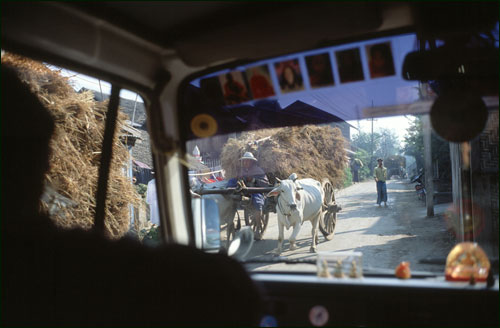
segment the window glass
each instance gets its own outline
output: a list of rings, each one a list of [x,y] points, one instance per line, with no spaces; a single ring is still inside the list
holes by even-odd
[[[51,141],[50,167],[45,177],[45,187],[41,203],[41,207],[59,227],[91,229],[94,222],[96,192],[105,120],[112,85],[105,81],[10,53],[2,53],[2,65],[14,66],[23,81],[29,85],[32,90],[46,107],[54,119],[56,128]],[[146,241],[152,244],[159,242],[157,205],[153,166],[148,134],[146,130],[146,114],[142,98],[131,91],[121,90],[118,121],[113,148],[113,155],[108,188],[105,227],[107,236],[114,239],[127,236]]]
[[[147,118],[144,103],[141,97],[135,93],[127,90],[122,90],[120,96],[120,110],[126,123],[122,127],[120,138],[127,148],[128,154],[127,158],[128,162],[125,167],[127,176],[130,180],[136,192],[139,196],[139,200],[129,205],[130,217],[129,236],[136,238],[148,245],[158,245],[161,241],[159,228],[160,224],[160,219],[156,187],[156,182],[149,134],[147,131]]]
[[[457,242],[472,240],[478,242],[492,259],[498,258],[498,151],[498,106],[490,106],[487,128],[472,141],[460,144],[447,142],[433,131],[428,113],[437,94],[433,85],[404,80],[400,75],[403,61],[407,53],[417,50],[417,40],[415,34],[405,34],[335,46],[264,60],[211,73],[191,81],[185,90],[183,122],[186,152],[190,165],[188,177],[192,191],[219,203],[221,245],[228,248],[238,231],[248,226],[254,231],[255,242],[244,260],[250,270],[315,270],[317,251],[362,251],[364,269],[394,269],[402,261],[410,261],[412,270],[443,273],[446,256]],[[309,185],[317,183],[324,194],[323,205]],[[470,165],[469,179],[462,178],[466,165]],[[471,192],[467,197],[462,192],[466,184]],[[303,263],[289,265],[290,260]]]

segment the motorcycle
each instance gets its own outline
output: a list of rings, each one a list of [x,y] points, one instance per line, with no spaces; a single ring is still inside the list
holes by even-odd
[[[424,178],[424,174],[422,171],[414,177],[412,178],[411,183],[418,183],[415,185],[415,189],[417,193],[419,199],[425,202],[426,198],[426,191],[425,186],[423,182]]]

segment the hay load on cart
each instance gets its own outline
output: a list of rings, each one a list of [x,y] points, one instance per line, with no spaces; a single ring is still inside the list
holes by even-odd
[[[265,171],[272,185],[281,179],[286,179],[293,173],[297,173],[299,178],[311,178],[321,181],[325,194],[325,198],[323,202],[323,214],[319,226],[325,238],[329,240],[333,238],[337,217],[337,213],[341,208],[335,203],[334,188],[342,187],[346,163],[345,140],[342,135],[340,129],[330,126],[315,126],[308,125],[301,127],[292,127],[269,129],[244,133],[238,138],[230,138],[222,149],[221,158],[221,165],[225,173],[226,179],[237,178],[241,163],[240,159],[247,152],[251,152],[255,157],[259,166]],[[245,223],[249,224],[259,237],[263,237],[269,218],[269,212],[276,212],[264,205],[263,221],[255,222],[245,219]],[[237,223],[234,223],[234,211],[229,211],[229,217],[221,219],[229,224],[227,232],[229,241],[234,230],[238,230],[241,225],[238,218]],[[205,190],[197,192],[209,194],[220,193],[224,195],[235,191],[222,188],[221,190]],[[267,192],[266,188],[249,188],[238,192],[248,194],[255,192]]]
[[[345,141],[339,128],[327,126],[319,126],[308,125],[300,127],[291,127],[261,130],[254,132],[246,132],[236,139],[232,138],[224,145],[221,156],[221,164],[227,178],[236,177],[239,167],[239,159],[245,152],[250,151],[257,158],[259,166],[267,173],[270,179],[274,182],[273,178],[285,179],[293,173],[297,173],[300,178],[312,178],[320,181],[327,178],[334,188],[340,188],[343,183],[346,160]]]
[[[101,102],[95,101],[92,91],[79,93],[74,90],[67,79],[57,71],[53,71],[43,64],[20,56],[4,53],[2,57],[2,64],[15,68],[23,82],[29,85],[31,89],[50,112],[55,122],[55,130],[51,142],[50,168],[46,175],[46,186],[42,201],[42,207],[56,224],[61,227],[90,229],[93,225],[95,210],[95,197],[107,106],[107,101]],[[129,160],[129,152],[116,133],[113,145],[113,154],[108,185],[105,226],[107,235],[113,238],[118,238],[124,235],[129,229],[130,216],[129,215],[129,204],[138,205],[140,197],[129,179],[124,174],[124,168]],[[124,126],[125,114],[120,114],[117,121],[117,127]]]

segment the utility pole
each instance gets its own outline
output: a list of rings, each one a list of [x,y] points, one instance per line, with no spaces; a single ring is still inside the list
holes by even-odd
[[[99,81],[98,79],[100,91],[101,97],[101,101],[104,101],[102,89],[101,84],[100,78]]]
[[[374,162],[373,164],[374,148],[374,128],[373,121],[374,123],[374,119],[372,116],[371,121],[371,135],[370,152],[371,152],[370,159],[370,172],[373,173],[372,171],[374,167],[373,168]],[[374,107],[373,100],[372,101],[372,108]]]
[[[426,199],[427,213],[427,217],[434,217],[433,198],[434,193],[433,180],[432,157],[431,141],[431,137],[432,129],[430,123],[430,119],[429,115],[423,115],[422,119],[422,123],[424,150],[424,167],[425,181]]]
[[[467,141],[460,144],[459,148],[461,152],[461,160],[462,166],[460,171],[461,175],[461,192],[460,209],[461,219],[463,226],[464,235],[463,239],[466,241],[474,241],[474,227],[475,225],[472,204],[472,192],[471,169],[471,149],[470,142]]]
[[[371,118],[371,155],[373,156],[374,140],[374,135],[373,126],[374,118]]]
[[[132,119],[132,128],[135,121],[135,116],[137,104],[138,95],[136,92],[136,96],[135,99],[133,112]]]

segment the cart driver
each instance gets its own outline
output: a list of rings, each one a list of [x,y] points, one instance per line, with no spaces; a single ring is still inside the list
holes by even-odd
[[[244,182],[245,186],[250,187],[269,187],[269,183],[265,173],[257,164],[257,160],[251,152],[245,152],[243,156],[240,159],[240,168],[238,172],[238,178],[229,179],[227,187],[236,187],[239,180]],[[251,194],[252,206],[255,211],[255,215],[257,215],[257,220],[261,220],[264,204],[264,194],[260,193]],[[261,239],[257,230],[255,237],[257,240]]]

